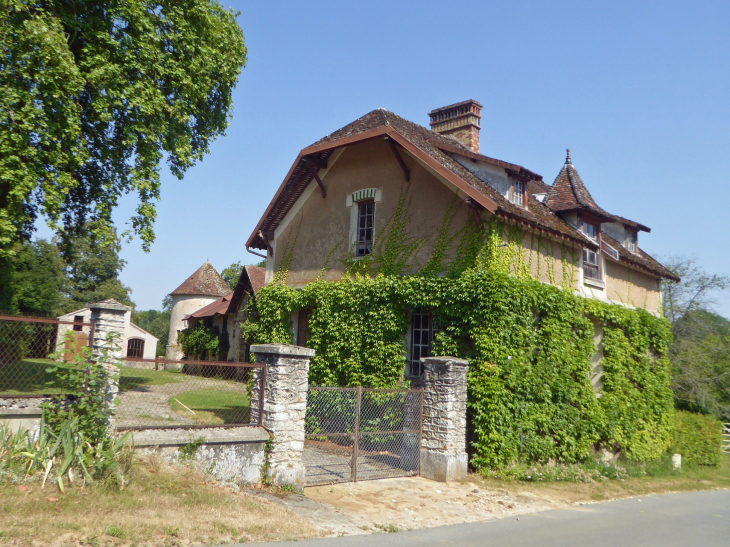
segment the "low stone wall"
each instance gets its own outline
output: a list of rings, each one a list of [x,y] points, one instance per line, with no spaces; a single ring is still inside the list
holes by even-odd
[[[42,416],[42,412],[41,405],[51,399],[45,397],[31,398],[20,398],[4,397],[0,399],[0,422],[9,427],[12,432],[16,433],[21,429],[34,431],[39,429]]]
[[[169,461],[181,461],[181,448],[201,442],[191,459],[204,470],[210,473],[220,480],[243,484],[253,484],[260,480],[262,466],[265,460],[265,446],[271,437],[262,427],[239,427],[233,428],[144,430],[132,433],[135,449],[138,454],[156,454]]]

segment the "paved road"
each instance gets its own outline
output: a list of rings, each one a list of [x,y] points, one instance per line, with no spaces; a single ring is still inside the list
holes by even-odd
[[[730,547],[730,490],[671,494],[581,506],[570,509],[549,511],[488,522],[456,525],[407,532],[334,538],[296,542],[268,543],[266,547],[360,547],[371,546],[426,547],[438,545],[520,547],[618,547],[631,546],[654,547],[694,546],[711,547]]]

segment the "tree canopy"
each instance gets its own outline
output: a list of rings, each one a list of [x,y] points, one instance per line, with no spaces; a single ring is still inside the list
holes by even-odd
[[[674,257],[667,260],[667,266],[683,280],[680,284],[663,284],[663,295],[664,313],[671,323],[674,342],[669,349],[669,357],[672,363],[672,387],[677,405],[681,408],[713,415],[730,421],[730,321],[713,312],[716,293],[730,287],[730,276],[706,273],[693,259]]]
[[[131,290],[120,281],[119,276],[126,263],[117,255],[121,247],[116,237],[111,244],[101,245],[88,236],[75,238],[71,245],[73,252],[64,255],[58,245],[59,240],[49,241],[42,239],[16,244],[14,255],[0,260],[0,311],[19,312],[31,315],[57,316],[83,307],[87,304],[113,298],[127,305],[135,306],[131,299]]]
[[[75,0],[3,0],[0,12],[0,242],[0,257],[14,254],[18,239],[28,239],[37,218],[42,215],[61,236],[65,247],[82,226],[90,229],[97,241],[114,241],[111,214],[122,194],[135,193],[139,201],[126,235],[138,235],[147,250],[154,239],[155,202],[160,197],[160,165],[163,159],[178,178],[208,151],[211,141],[224,132],[232,111],[232,92],[247,56],[243,33],[236,21],[237,14],[214,0]]]

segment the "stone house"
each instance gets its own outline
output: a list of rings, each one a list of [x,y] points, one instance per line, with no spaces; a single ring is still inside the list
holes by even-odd
[[[245,319],[245,308],[249,301],[264,286],[265,268],[253,266],[244,266],[234,291],[230,291],[227,285],[228,293],[216,299],[204,306],[182,317],[181,325],[175,332],[176,337],[180,328],[192,327],[200,323],[220,334],[226,336],[228,341],[227,355],[223,356],[224,360],[239,362],[247,362],[249,358],[249,349],[247,345],[242,343],[240,323]],[[208,359],[213,360],[215,356],[208,356]],[[217,274],[211,265],[210,269]],[[192,300],[185,300],[186,304]]]
[[[214,302],[230,293],[230,287],[210,263],[208,260],[171,293],[172,303],[168,341],[166,348],[166,359],[178,360],[183,357],[183,353],[178,343],[178,332],[186,327],[186,319],[188,315]]]
[[[102,305],[113,305],[124,312],[122,335],[120,342],[121,346],[121,357],[135,357],[145,359],[155,359],[158,338],[131,322],[131,307],[124,305],[113,299],[109,299],[97,304]],[[77,339],[80,338],[83,346],[87,345],[91,327],[82,325],[88,324],[92,315],[91,308],[96,304],[89,304],[88,306],[58,317],[59,320],[76,323],[78,325],[68,325],[62,324],[58,326],[56,345],[56,352],[61,351],[65,345],[66,334],[69,330],[73,331]]]
[[[299,288],[322,276],[329,281],[341,279],[348,264],[372,253],[378,236],[388,225],[407,194],[409,234],[424,241],[403,273],[415,273],[435,251],[437,235],[447,214],[453,215],[453,226],[459,228],[471,219],[482,225],[494,221],[505,227],[504,244],[515,243],[519,260],[533,278],[569,289],[582,296],[661,313],[661,282],[679,279],[639,247],[639,233],[651,231],[647,226],[604,210],[595,202],[568,154],[552,185],[536,173],[519,165],[490,157],[480,153],[481,104],[471,100],[430,111],[430,130],[383,109],[375,110],[301,150],[245,245],[249,252],[266,258],[265,282],[270,283],[281,266],[288,268],[287,284]],[[408,338],[409,360],[429,355],[433,327],[427,314],[414,313]],[[293,342],[305,344],[307,314],[293,316]],[[454,245],[446,251],[453,259],[457,251]]]

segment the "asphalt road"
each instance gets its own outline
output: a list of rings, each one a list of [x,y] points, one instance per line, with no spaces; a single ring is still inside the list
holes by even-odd
[[[730,547],[730,490],[659,495],[581,506],[569,509],[548,511],[487,522],[447,526],[406,532],[377,534],[292,542],[266,543],[267,547],[359,547],[371,546],[426,547],[439,545],[519,547],[550,547],[557,546],[602,547],[645,546],[670,547],[679,546]]]

